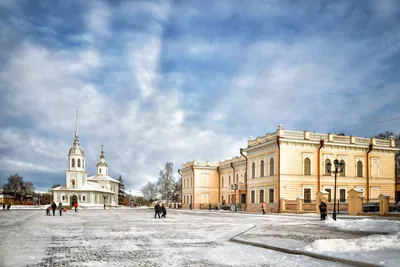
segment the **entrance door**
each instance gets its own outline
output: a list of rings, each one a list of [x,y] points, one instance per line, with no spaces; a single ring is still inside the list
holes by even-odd
[[[71,196],[70,200],[70,204],[72,207],[74,202],[75,204],[78,200],[76,195],[72,195],[74,196]]]

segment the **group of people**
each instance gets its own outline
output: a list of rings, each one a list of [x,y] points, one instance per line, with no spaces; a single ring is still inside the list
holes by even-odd
[[[8,203],[6,207],[6,203],[2,203],[4,202],[0,203],[0,205],[2,205],[3,210],[5,210],[7,206],[7,210],[9,210],[11,206],[11,203]]]
[[[52,210],[53,217],[54,215],[55,217],[55,212],[58,208],[60,216],[62,216],[62,212],[66,211],[63,206],[61,202],[60,202],[58,206],[57,205],[54,201],[51,205],[52,206],[47,207],[46,211],[46,215],[49,216],[50,216],[50,210]],[[72,205],[75,209],[75,212],[77,212],[78,204],[77,202],[73,202]]]
[[[158,203],[157,202],[154,208],[155,208],[155,219],[158,214],[158,218],[162,218],[161,217],[166,218],[166,216],[167,212],[165,207],[163,203],[160,207],[160,204]],[[161,212],[163,214],[160,216]]]

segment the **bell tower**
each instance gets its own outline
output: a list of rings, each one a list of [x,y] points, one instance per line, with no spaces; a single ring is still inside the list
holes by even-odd
[[[108,166],[106,162],[105,163],[104,150],[104,145],[100,146],[102,147],[100,158],[100,160],[98,164],[97,165],[97,175],[100,176],[104,176],[108,175]]]

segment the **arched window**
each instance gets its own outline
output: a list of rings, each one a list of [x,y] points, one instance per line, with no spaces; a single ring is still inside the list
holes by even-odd
[[[101,175],[102,171],[101,173],[101,168],[99,168],[99,172]]]
[[[81,163],[80,165],[81,162],[80,159],[78,159],[77,164],[78,167],[81,167]]]
[[[239,183],[239,174],[236,174],[236,183]]]
[[[260,164],[260,176],[263,177],[264,177],[264,160],[262,160]]]
[[[228,183],[230,186],[231,182],[231,176],[229,174],[229,179],[228,177],[229,183]]]
[[[224,195],[221,195],[221,202],[223,205],[224,201]]]
[[[252,166],[252,178],[255,178],[255,164],[253,161]]]
[[[343,169],[341,169],[340,174],[340,176],[346,176],[346,170],[345,161],[343,160],[341,160],[340,163],[341,166],[343,166]]]
[[[326,159],[325,162],[325,175],[331,175],[331,171],[332,165],[330,159]]]
[[[73,188],[75,188],[75,180],[72,180],[71,183]]]
[[[82,159],[82,168],[84,168],[84,159]]]
[[[363,165],[361,161],[358,161],[357,164],[357,177],[363,177]]]
[[[311,175],[311,162],[309,158],[308,157],[304,159],[304,175]]]
[[[224,177],[222,177],[221,180],[221,187],[224,187]]]
[[[270,174],[271,176],[274,175],[274,158],[271,158],[270,161]]]
[[[72,159],[71,162],[71,167],[75,167],[75,159]]]

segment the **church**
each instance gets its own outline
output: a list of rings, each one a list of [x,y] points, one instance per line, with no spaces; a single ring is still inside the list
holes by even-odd
[[[97,174],[89,177],[87,176],[88,174],[85,170],[85,155],[84,151],[80,146],[78,138],[78,121],[76,117],[75,139],[72,146],[69,150],[68,157],[68,167],[66,173],[66,185],[57,187],[53,189],[53,199],[57,204],[61,202],[65,206],[72,206],[72,203],[78,202],[78,206],[91,206],[89,207],[106,205],[109,206],[118,206],[118,193],[119,181],[109,176],[108,175],[108,166],[105,160],[103,144],[99,161],[97,165]]]

